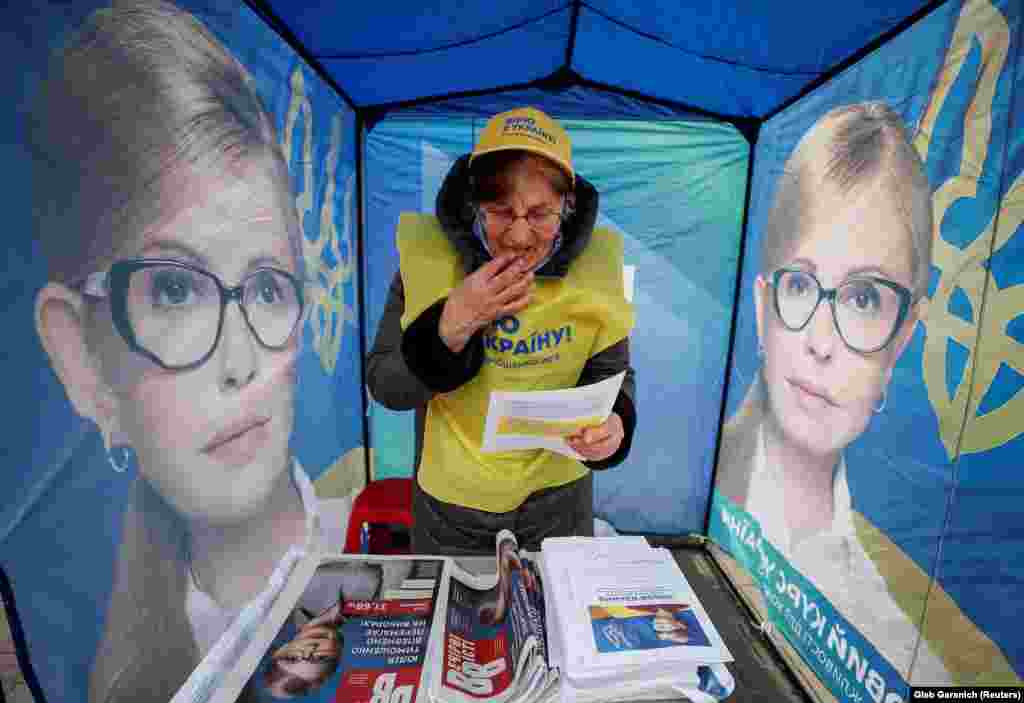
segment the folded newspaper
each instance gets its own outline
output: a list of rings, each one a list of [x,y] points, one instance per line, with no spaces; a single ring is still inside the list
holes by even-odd
[[[471,574],[446,557],[339,554],[310,556],[296,567],[235,663],[200,698],[204,701],[323,701],[353,703],[544,703],[557,701],[594,703],[660,697],[714,702],[732,691],[731,677],[721,664],[729,655],[692,592],[669,584],[670,573],[644,541],[640,557],[623,549],[634,538],[546,541],[540,554],[521,552],[512,533],[504,530],[496,540],[497,573],[482,576]],[[639,593],[641,581],[633,571],[652,567],[666,587],[653,593]],[[653,669],[644,661],[653,655],[660,664],[683,661],[693,664],[671,670]],[[597,568],[610,563],[620,570],[621,579]],[[663,654],[664,648],[691,652],[680,659]]]

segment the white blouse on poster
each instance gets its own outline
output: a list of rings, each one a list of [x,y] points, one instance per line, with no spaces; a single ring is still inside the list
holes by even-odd
[[[314,544],[323,544],[329,548],[333,546],[339,551],[344,542],[351,505],[349,499],[318,500],[310,479],[299,463],[294,460],[292,474],[294,483],[298,490],[306,516],[306,536],[304,545],[295,545],[303,554]],[[192,575],[191,570],[187,569],[186,613],[201,655],[205,656],[243,609],[225,609],[207,593],[199,589]],[[282,558],[276,569],[275,576],[285,565],[286,559]]]
[[[834,472],[832,489],[833,515],[831,524],[820,533],[795,542],[785,520],[785,501],[781,472],[777,466],[767,464],[763,428],[758,427],[759,434],[747,502],[747,510],[760,523],[761,533],[792,566],[813,584],[832,606],[868,640],[909,684],[945,685],[953,683],[949,672],[919,633],[918,627],[895,602],[885,581],[868,555],[856,535],[850,491],[847,483],[845,458],[841,458]],[[912,668],[912,678],[907,677]]]

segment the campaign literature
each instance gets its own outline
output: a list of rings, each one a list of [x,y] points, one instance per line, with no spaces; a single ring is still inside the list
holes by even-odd
[[[692,700],[716,701],[727,697],[735,685],[723,663],[732,659],[703,608],[668,551],[650,548],[643,538],[562,538],[543,542],[541,553],[520,552],[515,536],[504,530],[496,540],[496,573],[476,576],[446,557],[349,554],[311,555],[295,569],[265,618],[254,626],[252,638],[229,670],[214,673],[187,698],[196,703],[228,703],[234,701],[320,701],[327,703],[596,703],[686,696]]]

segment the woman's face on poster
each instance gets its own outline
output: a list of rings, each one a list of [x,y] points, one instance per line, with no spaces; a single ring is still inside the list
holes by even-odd
[[[867,354],[849,348],[837,329],[829,301],[822,299],[804,328],[796,332],[783,325],[774,306],[770,271],[758,277],[755,283],[755,302],[759,338],[763,348],[763,374],[771,416],[784,437],[811,454],[820,455],[841,450],[863,432],[882,398],[894,366],[912,332],[916,318],[912,310],[886,347]],[[843,196],[827,185],[815,192],[815,202],[791,253],[782,261],[784,267],[814,274],[823,289],[832,289],[860,275],[886,279],[906,288],[912,288],[912,249],[909,230],[883,184],[876,181]]]
[[[220,338],[207,361],[190,370],[168,370],[132,350],[110,326],[101,351],[103,376],[113,398],[113,438],[134,448],[142,476],[181,514],[215,524],[237,522],[261,510],[288,464],[289,438],[293,424],[294,372],[299,330],[280,351],[265,348],[257,340],[236,300],[224,306]],[[249,274],[262,267],[273,267],[295,274],[296,266],[288,234],[297,227],[287,192],[267,156],[255,156],[209,174],[186,173],[163,190],[170,202],[161,209],[164,214],[117,258],[159,258],[190,264],[217,276],[226,287],[238,286]],[[186,298],[194,293],[177,284],[167,294]],[[174,342],[183,346],[192,343],[187,333]],[[144,291],[159,298],[164,290]]]

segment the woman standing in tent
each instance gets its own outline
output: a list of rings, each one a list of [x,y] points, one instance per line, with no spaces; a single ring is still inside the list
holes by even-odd
[[[247,72],[197,20],[173,6],[154,1],[120,3],[92,14],[56,58],[42,90],[32,129],[39,234],[49,265],[49,282],[36,296],[36,324],[43,346],[76,412],[96,423],[111,466],[132,484],[102,637],[91,674],[90,701],[168,700],[239,612],[291,563],[288,557],[320,540],[315,496],[309,480],[290,452],[297,359],[305,310],[302,239],[287,170],[274,129]]]
[[[877,563],[883,552],[863,539],[872,528],[852,508],[843,450],[864,432],[872,416],[882,411],[894,366],[910,340],[920,314],[931,262],[932,222],[930,188],[920,159],[908,140],[900,117],[881,103],[866,103],[838,108],[826,114],[804,135],[784,167],[764,230],[754,296],[761,368],[741,407],[724,429],[716,489],[759,522],[762,535],[906,678],[913,662],[914,680],[938,684],[950,681],[946,668],[925,641],[917,651],[919,613],[904,613],[890,590],[904,585],[885,579]]]
[[[404,213],[396,233],[400,263],[367,365],[370,392],[382,405],[395,410],[417,409],[416,475],[413,502],[413,550],[420,553],[493,554],[499,530],[511,529],[524,549],[537,549],[545,536],[593,534],[591,470],[618,465],[629,452],[635,421],[633,372],[629,365],[628,336],[633,324],[632,308],[623,296],[621,236],[595,226],[598,207],[597,189],[573,170],[569,137],[562,126],[538,109],[527,107],[500,114],[488,121],[473,151],[457,160],[443,183],[433,216]],[[626,371],[626,376],[609,420],[566,438],[583,462],[544,449],[483,454],[481,444],[490,391],[551,390],[590,384]]]

